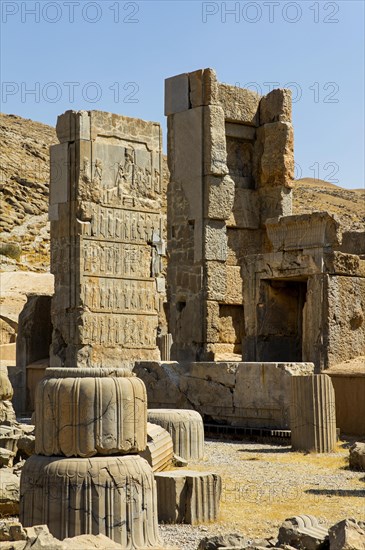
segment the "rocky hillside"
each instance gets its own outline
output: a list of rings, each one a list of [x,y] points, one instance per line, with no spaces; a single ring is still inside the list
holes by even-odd
[[[42,272],[49,270],[49,226],[47,219],[49,180],[49,146],[57,142],[55,128],[13,115],[0,114],[0,145],[2,153],[0,163],[0,182],[1,204],[0,231],[0,254],[6,254],[1,257],[3,270],[12,270],[17,269]],[[344,189],[324,181],[305,178],[296,181],[293,194],[293,213],[309,213],[318,210],[336,214],[346,231],[363,230],[365,222],[365,191]],[[167,166],[165,161],[164,166],[164,176],[168,178]]]
[[[352,190],[343,188],[322,180],[318,180],[310,178],[305,178],[296,180],[293,195],[293,213],[310,213],[314,211],[325,211],[330,213],[336,215],[340,222],[343,231],[364,231],[365,225],[365,189],[358,189]]]
[[[49,126],[13,115],[0,114],[0,146],[1,150],[0,171],[1,214],[0,223],[0,252],[5,253],[9,263],[14,264],[18,259],[18,267],[25,269],[45,271],[49,268],[49,229],[47,219],[49,184],[49,146],[57,142],[55,129]]]

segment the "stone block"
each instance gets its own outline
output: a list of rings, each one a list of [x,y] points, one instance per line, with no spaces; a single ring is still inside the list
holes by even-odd
[[[218,88],[218,94],[219,102],[223,109],[227,121],[244,124],[248,124],[252,126],[258,126],[259,122],[259,113],[260,95],[253,91],[226,84],[219,83]]]
[[[197,550],[218,550],[222,548],[232,550],[230,549],[242,550],[252,546],[252,541],[248,539],[242,535],[234,533],[218,535],[204,537],[204,538],[200,540],[199,545]]]
[[[290,429],[290,379],[300,374],[313,374],[315,366],[311,363],[252,363],[221,361],[217,362],[192,362],[176,363],[138,362],[134,370],[145,382],[148,394],[148,402],[151,408],[170,408],[187,409],[192,408],[197,411],[204,417],[208,417],[219,423],[255,428],[260,427],[276,429]]]
[[[244,283],[240,266],[226,266],[226,286],[227,288],[224,300],[225,303],[234,304],[243,304],[244,300],[243,295],[243,287]]]
[[[290,216],[292,213],[292,204],[293,196],[291,188],[284,186],[280,186],[276,187],[267,187],[259,190],[259,201],[260,207],[259,209],[261,225],[264,225],[267,219],[282,216]]]
[[[70,199],[69,195],[70,191],[69,184],[68,146],[68,142],[50,146],[50,188],[49,203],[51,207],[60,203],[65,203]]]
[[[137,549],[162,546],[158,535],[156,489],[152,471],[146,461],[135,455],[120,457],[67,458],[34,456],[27,460],[22,470],[20,491],[21,495],[20,512],[20,520],[24,527],[42,524],[46,524],[53,536],[61,540],[65,538],[86,534],[104,534],[127,549],[133,547]]]
[[[157,486],[158,516],[160,522],[196,524],[201,522],[216,521],[218,517],[221,492],[221,479],[219,475],[207,472],[199,472],[187,470],[172,471],[156,473],[155,476]]]
[[[360,442],[356,442],[350,447],[349,452],[349,468],[353,470],[365,471],[365,443]]]
[[[292,183],[294,178],[294,141],[293,128],[291,124],[287,122],[275,122],[258,127],[257,136],[263,147],[259,172],[259,186],[277,186],[292,187]]]
[[[289,545],[295,548],[302,548],[306,550],[317,550],[328,547],[328,530],[319,525],[318,521],[314,516],[308,515],[302,515],[286,519],[279,529],[278,540],[278,544],[283,545]]]
[[[274,251],[291,250],[318,248],[332,248],[338,245],[340,240],[339,225],[335,218],[326,212],[315,212],[311,214],[307,214],[284,216],[272,219],[266,219],[265,224],[269,239],[273,247]]]
[[[169,129],[168,133],[169,147],[173,147],[174,152],[169,161],[170,176],[172,185],[180,184],[183,195],[183,204],[187,203],[187,213],[188,219],[195,220],[201,216],[202,208],[202,183],[201,179],[203,174],[202,165],[202,158],[203,152],[202,148],[203,138],[202,130],[203,112],[203,108],[197,108],[184,112],[178,113],[169,119]],[[175,203],[175,193],[171,207],[175,211],[177,204],[181,212],[180,204]]]
[[[2,400],[4,401],[0,401],[0,424],[8,423],[12,424],[16,421],[16,417],[14,409],[11,401],[9,400]]]
[[[225,126],[225,117],[224,110],[218,105],[209,105],[211,106],[202,107],[203,111],[204,148],[203,154],[204,172],[205,175],[224,176],[228,174]]]
[[[198,460],[204,458],[204,427],[201,415],[196,411],[184,409],[149,409],[147,414],[149,422],[156,424],[162,427],[170,433],[172,439],[175,454],[187,460]]]
[[[290,89],[275,89],[265,96],[262,97],[260,101],[260,125],[279,121],[291,123],[292,121],[292,93]]]
[[[209,68],[189,73],[189,76],[190,101],[192,108],[218,103],[218,84],[215,71]]]
[[[205,235],[204,239],[205,247],[205,259],[209,261],[225,261],[227,258],[228,247],[227,244],[227,233],[225,224],[221,221],[215,220],[205,221]]]
[[[36,453],[48,456],[55,455],[90,457],[100,453],[104,455],[134,453],[145,449],[147,438],[146,428],[147,414],[147,402],[145,385],[141,380],[131,375],[130,371],[123,369],[64,369],[46,369],[46,376],[37,387],[36,400]]]
[[[320,453],[333,452],[336,442],[336,427],[335,396],[333,386],[330,378],[325,374],[316,374],[318,375],[298,376],[292,377],[291,382],[290,414],[291,441],[293,450],[312,451]]]
[[[159,353],[156,343],[158,320],[158,296],[156,280],[162,273],[162,248],[157,245],[163,238],[161,133],[159,124],[97,111],[84,112],[66,112],[60,117],[57,129],[60,141],[68,143],[66,159],[69,170],[67,182],[69,194],[61,193],[53,200],[58,200],[58,219],[53,221],[51,227],[51,270],[55,275],[55,297],[52,308],[53,334],[49,363],[55,367],[96,367],[117,368],[122,364],[131,366],[136,358],[159,359]],[[58,189],[57,173],[51,172],[53,186]]]
[[[0,447],[8,450],[16,454],[17,450],[17,444],[18,438],[22,436],[22,430],[15,425],[0,425]],[[0,402],[0,403],[12,403],[10,402]]]
[[[11,516],[16,516],[19,512],[19,501],[20,495],[19,491],[20,481],[18,476],[13,473],[10,469],[4,468],[0,468],[0,517]]]
[[[260,226],[260,199],[259,195],[255,190],[236,187],[234,194],[234,198],[231,212],[227,222],[227,226],[245,229],[257,230]]]
[[[11,468],[13,465],[13,461],[15,457],[15,453],[14,452],[10,450],[0,446],[0,468],[6,467],[7,468]]]
[[[7,367],[0,365],[0,401],[7,400],[11,400],[13,396],[13,388],[9,379]]]
[[[210,300],[220,301],[221,302],[225,300],[225,297],[228,291],[227,282],[227,273],[226,275],[227,268],[223,262],[215,261],[207,261],[206,264],[206,273],[207,295],[207,299]]]
[[[329,538],[330,550],[365,550],[365,530],[360,527],[354,519],[345,519],[332,526],[329,530]]]
[[[90,140],[90,119],[88,111],[75,111],[69,110],[58,117],[56,127],[56,132],[60,143],[68,142],[72,142],[79,139],[86,140]]]
[[[336,424],[340,429],[341,433],[354,435],[362,437],[365,435],[365,401],[363,397],[365,394],[365,373],[343,372],[336,372],[336,370],[329,369],[325,372],[329,374],[335,391],[336,413]]]
[[[228,220],[231,214],[235,198],[235,184],[231,177],[227,176],[223,177],[206,176],[205,181],[205,199],[204,203],[205,207],[205,211],[204,216],[209,219]]]
[[[185,73],[165,79],[165,106],[164,113],[166,116],[188,110],[190,106],[189,89],[189,75]]]
[[[173,441],[168,431],[158,425],[148,422],[147,425],[147,445],[144,451],[139,453],[149,464],[154,472],[162,471],[172,464],[174,454]]]

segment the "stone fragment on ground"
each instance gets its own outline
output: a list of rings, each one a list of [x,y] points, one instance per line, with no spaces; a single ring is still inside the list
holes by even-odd
[[[226,550],[229,548],[241,548],[241,549],[249,547],[250,541],[245,536],[235,533],[225,534],[213,536],[204,537],[200,542],[197,550],[216,550],[220,548],[225,548]]]
[[[93,550],[91,549],[106,550],[121,549],[122,547],[104,535],[100,534],[96,535],[82,535],[71,538],[67,538],[61,541],[54,537],[49,531],[47,525],[41,525],[25,528],[17,521],[12,520],[8,522],[6,521],[0,521],[0,550]]]
[[[5,467],[9,467],[11,468],[13,464],[13,460],[15,456],[15,453],[8,449],[1,447],[0,448],[0,468]]]
[[[173,443],[170,434],[163,428],[157,425],[147,422],[147,446],[145,450],[139,453],[141,457],[147,460],[154,472],[162,471],[171,465],[173,458]]]
[[[360,442],[356,442],[349,448],[349,465],[350,469],[356,470],[365,471],[365,443]]]
[[[218,517],[222,485],[220,476],[210,472],[200,472],[188,470],[177,470],[179,471],[156,472],[155,477],[157,488],[158,518],[160,522],[173,523],[181,523],[196,524],[208,521],[215,521]]]
[[[365,530],[361,528],[359,524],[353,519],[345,519],[332,526],[329,530],[329,538],[330,550],[365,550]]]
[[[318,521],[314,516],[308,515],[302,515],[286,519],[279,529],[278,540],[278,545],[289,545],[299,549],[314,550],[328,548],[328,530],[319,525]]]
[[[19,492],[20,482],[19,477],[12,472],[10,468],[0,468],[0,516],[6,516],[15,515],[19,513]]]

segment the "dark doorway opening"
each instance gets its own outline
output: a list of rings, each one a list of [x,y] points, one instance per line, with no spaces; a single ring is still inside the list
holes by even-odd
[[[257,344],[256,355],[258,361],[286,361],[291,362],[302,361],[303,319],[303,309],[306,301],[307,285],[306,280],[262,280],[260,291],[260,300],[257,307]]]

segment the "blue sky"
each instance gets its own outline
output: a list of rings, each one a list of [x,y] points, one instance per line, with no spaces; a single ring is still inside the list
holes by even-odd
[[[55,125],[57,115],[68,109],[99,109],[161,122],[165,131],[166,122],[163,112],[164,78],[204,67],[215,68],[220,81],[255,89],[264,94],[274,87],[290,87],[293,92],[293,118],[295,134],[296,177],[318,177],[349,188],[363,187],[364,180],[364,1],[283,1],[275,0],[210,2],[192,1],[94,1],[11,1],[1,0],[1,80],[1,111]]]

